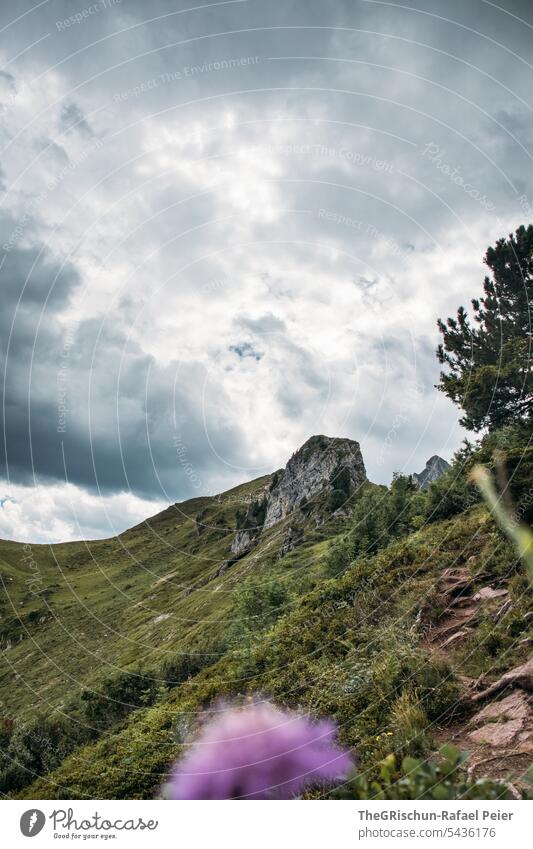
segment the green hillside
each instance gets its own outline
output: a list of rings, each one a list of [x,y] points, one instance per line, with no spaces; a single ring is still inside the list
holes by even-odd
[[[1,677],[4,708],[20,717],[30,716],[36,706],[44,701],[50,710],[61,707],[67,697],[77,694],[90,676],[108,676],[133,664],[154,665],[180,647],[208,635],[215,646],[231,602],[231,587],[250,566],[242,562],[228,574],[214,580],[216,569],[229,558],[237,509],[264,488],[269,479],[263,478],[214,498],[197,498],[172,507],[115,538],[101,541],[29,546],[0,541],[0,563],[3,581],[1,635],[3,651]],[[265,547],[276,544],[276,534],[272,534]],[[16,674],[17,688],[11,685]]]
[[[102,541],[31,547],[5,542],[0,544],[3,583],[1,676],[3,725],[2,793],[29,798],[150,798],[157,794],[170,766],[199,720],[200,712],[223,699],[239,700],[258,695],[338,721],[340,740],[358,754],[361,776],[375,776],[388,753],[427,757],[467,725],[475,711],[469,700],[475,681],[488,685],[504,672],[525,663],[531,644],[530,590],[523,566],[467,483],[464,456],[423,494],[406,478],[397,478],[389,489],[367,483],[349,498],[350,511],[337,511],[327,491],[263,533],[249,552],[235,561],[230,546],[244,509],[258,504],[277,478],[267,476],[213,498],[201,498],[178,504],[116,538]],[[497,769],[479,769],[497,779],[512,773],[519,782],[528,765],[526,757],[512,757],[502,750]],[[461,637],[446,640],[460,631],[450,587],[459,586],[473,612]],[[295,522],[299,529],[296,547],[280,558],[282,546]],[[531,469],[518,480],[512,496],[520,498]],[[475,602],[477,591],[489,587],[489,597]]]
[[[171,687],[217,661],[242,638],[242,621],[234,621],[235,599],[250,573],[282,584],[280,614],[291,608],[297,594],[311,588],[321,573],[321,561],[327,544],[323,539],[343,526],[343,520],[331,519],[320,532],[304,523],[307,543],[295,560],[294,554],[277,559],[288,522],[281,522],[265,534],[252,554],[235,561],[230,549],[239,513],[263,493],[273,479],[269,475],[215,497],[199,498],[178,504],[111,540],[30,546],[0,540],[0,564],[3,586],[0,611],[1,640],[0,687],[2,693],[3,743],[13,747],[6,752],[4,792],[32,780],[34,772],[46,772],[61,760],[62,755],[86,740],[98,738],[134,710],[160,699]],[[246,626],[251,636],[266,625],[261,616],[252,616]],[[20,757],[10,755],[20,736]]]

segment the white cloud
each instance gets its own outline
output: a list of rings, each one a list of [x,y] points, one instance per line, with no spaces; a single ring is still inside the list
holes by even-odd
[[[147,501],[126,492],[109,496],[88,494],[83,488],[68,484],[26,486],[14,485],[6,481],[0,481],[0,538],[23,542],[46,543],[84,539],[106,538],[117,534],[165,508],[167,504],[160,501]]]

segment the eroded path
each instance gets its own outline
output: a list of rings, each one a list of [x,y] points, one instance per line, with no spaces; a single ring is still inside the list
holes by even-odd
[[[496,681],[490,682],[484,679],[474,679],[458,674],[458,679],[463,685],[462,705],[468,718],[440,731],[435,735],[439,744],[450,743],[470,754],[468,765],[469,775],[476,778],[487,777],[508,780],[512,783],[519,781],[533,761],[533,658],[526,663],[508,671]],[[494,587],[488,585],[474,591],[473,586],[474,580],[466,565],[448,569],[442,575],[437,589],[444,602],[444,611],[426,636],[425,646],[432,656],[448,659],[455,669],[454,653],[475,628],[481,613],[490,612],[496,620],[504,616],[510,605],[508,590],[503,586]],[[475,580],[479,585],[479,574]]]

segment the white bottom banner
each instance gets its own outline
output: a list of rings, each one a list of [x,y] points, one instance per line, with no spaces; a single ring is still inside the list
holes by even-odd
[[[2,803],[2,843],[7,847],[27,846],[34,838],[34,848],[75,844],[124,847],[211,846],[221,849],[282,849],[289,846],[303,846],[307,849],[331,849],[334,840],[341,847],[410,847],[414,845],[433,847],[466,847],[473,844],[496,848],[512,845],[518,849],[532,845],[533,807],[531,802],[419,802],[292,801],[202,802],[150,801],[6,801]]]

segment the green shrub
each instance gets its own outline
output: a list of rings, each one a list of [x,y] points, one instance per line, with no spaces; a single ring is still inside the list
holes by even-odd
[[[328,506],[331,512],[332,512],[345,505],[349,498],[351,493],[351,481],[349,469],[343,465],[337,465],[334,469],[330,477],[330,481],[331,491],[328,498]]]
[[[440,751],[440,757],[436,759],[421,761],[408,756],[403,759],[400,766],[395,755],[391,754],[382,762],[378,778],[370,780],[363,775],[355,775],[348,783],[331,794],[335,798],[366,800],[460,800],[509,800],[515,798],[506,784],[487,780],[469,780],[464,772],[463,766],[469,755],[460,752],[452,746],[444,746]]]
[[[341,489],[334,488],[331,492],[328,499],[328,506],[330,511],[333,512],[338,509],[342,507],[346,504],[347,497],[344,491]]]
[[[285,584],[279,580],[272,578],[260,578],[253,576],[239,585],[234,593],[234,614],[239,631],[248,630],[255,632],[263,630],[270,625],[281,615],[285,612],[284,608],[288,601],[289,595]]]
[[[360,555],[372,555],[384,548],[393,540],[402,538],[420,527],[425,509],[426,495],[419,490],[411,477],[395,474],[389,488],[368,483],[354,504],[351,530],[331,548],[326,563],[326,570],[329,575],[336,576],[340,574]],[[335,496],[335,489],[329,498]]]
[[[426,494],[425,517],[428,522],[433,522],[448,519],[459,514],[478,503],[482,500],[478,489],[469,478],[469,471],[475,464],[475,457],[479,447],[465,440],[462,447],[455,453],[450,468],[429,485]]]
[[[326,570],[327,575],[331,577],[337,577],[343,574],[349,568],[353,561],[355,554],[349,540],[344,539],[337,539],[329,548],[325,562]]]
[[[159,673],[165,685],[169,687],[174,687],[184,682],[195,675],[203,668],[213,662],[214,657],[210,655],[206,656],[189,652],[181,652],[164,659],[159,670]]]
[[[74,719],[59,714],[55,714],[49,717],[38,716],[30,723],[24,723],[14,726],[6,748],[1,750],[0,765],[0,792],[7,793],[16,791],[38,777],[56,769],[63,760],[79,746],[91,739],[91,731]]]
[[[253,500],[249,505],[247,509],[239,508],[236,512],[236,530],[255,530],[263,526],[265,518],[267,501],[265,496],[257,500]]]
[[[151,705],[155,700],[158,687],[156,682],[150,677],[140,672],[124,670],[95,684],[94,688],[84,690],[81,695],[83,710],[87,722],[99,729],[104,729],[113,725],[138,707]]]

